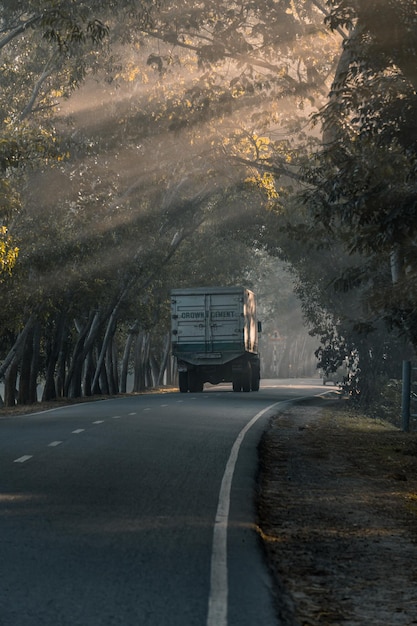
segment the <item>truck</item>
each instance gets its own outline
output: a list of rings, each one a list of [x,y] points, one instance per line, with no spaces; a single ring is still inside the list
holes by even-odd
[[[177,360],[179,389],[182,393],[202,391],[205,383],[217,384],[223,382],[231,382],[234,392],[242,392],[258,391],[260,386],[260,359],[258,341],[261,325],[257,319],[255,294],[250,290],[243,287],[200,287],[196,288],[173,289],[171,293],[171,332],[172,354]]]

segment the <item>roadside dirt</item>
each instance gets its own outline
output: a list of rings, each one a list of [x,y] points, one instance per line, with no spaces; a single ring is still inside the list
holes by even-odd
[[[261,463],[259,507],[259,531],[276,585],[277,608],[281,626],[409,626],[417,623],[417,433],[405,434],[389,423],[357,416],[347,411],[343,400],[316,399],[309,403],[295,406],[273,418],[259,448]]]

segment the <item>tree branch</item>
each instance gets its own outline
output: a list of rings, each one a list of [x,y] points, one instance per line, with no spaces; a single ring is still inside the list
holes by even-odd
[[[37,98],[39,94],[41,88],[46,79],[51,75],[53,67],[53,61],[55,54],[53,54],[48,60],[42,73],[35,85],[33,90],[32,95],[29,101],[23,110],[20,116],[20,120],[23,121],[32,111]]]
[[[14,29],[10,31],[7,35],[0,40],[0,51],[4,47],[14,39],[24,32],[31,26],[37,22],[41,19],[41,15],[36,14]]]

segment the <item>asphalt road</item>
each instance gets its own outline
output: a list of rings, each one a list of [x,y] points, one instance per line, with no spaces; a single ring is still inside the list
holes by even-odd
[[[44,413],[0,419],[0,626],[273,626],[278,624],[271,585],[254,528],[257,461],[257,444],[270,415],[287,401],[324,392],[319,381],[264,381],[259,393],[233,393],[228,385],[211,388],[200,394],[152,394],[69,406]]]

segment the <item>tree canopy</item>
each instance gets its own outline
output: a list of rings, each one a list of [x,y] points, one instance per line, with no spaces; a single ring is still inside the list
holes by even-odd
[[[140,0],[77,2],[67,0],[33,0],[29,2],[4,2],[0,10],[0,58],[3,90],[0,99],[0,281],[3,293],[0,377],[6,376],[12,404],[15,380],[30,355],[34,379],[41,374],[47,381],[48,396],[116,390],[122,344],[137,336],[142,356],[148,351],[143,333],[155,332],[155,361],[166,362],[161,327],[166,328],[168,286],[260,281],[256,267],[268,252],[290,263],[307,321],[326,347],[342,336],[340,350],[357,354],[364,337],[370,340],[371,329],[383,334],[383,322],[401,329],[416,347],[415,296],[415,45],[415,2],[287,0],[261,2],[205,0],[199,3]],[[26,388],[19,401],[31,395]],[[388,34],[386,22],[396,27]]]
[[[349,321],[351,329],[361,331],[355,342],[374,345],[373,351],[390,341],[389,330],[395,328],[416,350],[415,245],[417,231],[415,193],[416,176],[415,119],[416,112],[415,69],[416,44],[415,35],[416,7],[414,2],[387,2],[328,2],[331,9],[328,20],[332,28],[344,27],[349,29],[327,103],[315,117],[324,127],[323,144],[304,170],[307,188],[303,198],[310,220],[309,237],[318,240],[322,246],[339,249],[342,256],[348,254],[348,262],[340,273],[332,276],[332,284],[350,298],[358,299],[358,313],[353,315],[345,301],[345,312],[334,308],[338,323]],[[338,299],[333,291],[332,300],[326,304],[328,312]],[[406,356],[411,353],[403,346],[401,355]],[[386,359],[390,351],[385,346]]]

